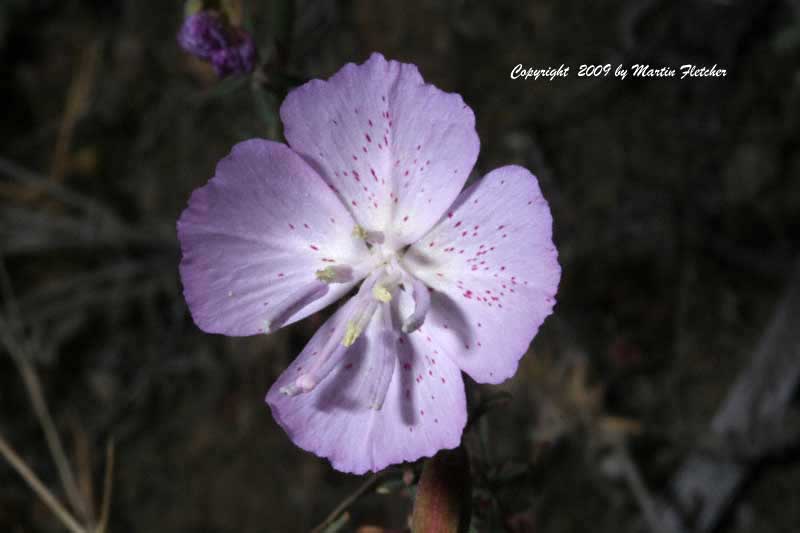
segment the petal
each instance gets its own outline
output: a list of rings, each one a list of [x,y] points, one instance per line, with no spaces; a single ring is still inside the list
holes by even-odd
[[[541,193],[535,176],[520,166],[507,166],[492,172],[460,195],[453,208],[428,235],[411,247],[404,258],[406,269],[433,289],[430,309],[423,330],[436,331],[437,337],[456,364],[478,382],[498,383],[514,375],[518,363],[544,320],[552,311],[560,275],[556,249],[552,241],[552,219],[548,205]]]
[[[357,270],[350,282],[333,284],[321,291],[314,272],[331,265],[361,265],[369,254],[362,241],[350,236],[355,222],[338,199],[308,165],[285,145],[257,139],[240,143],[218,164],[214,178],[193,193],[178,223],[178,233],[183,255],[180,268],[186,299],[195,322],[203,331],[233,335],[250,335],[265,331],[266,322],[278,319],[284,324],[296,321],[324,307],[348,291],[358,279]]]
[[[309,160],[327,182],[336,190],[359,224],[370,230],[384,231],[392,227],[392,241],[398,246],[413,242],[431,228],[457,196],[475,163],[479,149],[474,115],[459,95],[445,92],[425,83],[414,65],[385,60],[380,54],[374,54],[362,65],[347,64],[328,81],[314,80],[292,91],[282,104],[281,115],[289,145]]]
[[[384,326],[385,313],[389,306],[382,306],[359,339],[351,346],[339,367],[311,392],[290,396],[280,393],[281,388],[292,383],[305,367],[311,364],[328,336],[347,315],[353,302],[349,301],[317,332],[303,351],[273,385],[266,398],[274,417],[297,446],[329,459],[336,470],[358,474],[379,470],[389,465],[433,455],[438,449],[458,447],[466,419],[466,402],[460,370],[446,358],[432,359],[430,345],[425,346],[422,338],[396,334],[391,341],[395,349],[387,350],[386,330]],[[382,408],[377,410],[369,407],[376,389],[380,388],[380,380],[386,378],[384,361],[390,353],[391,378]],[[397,316],[392,316],[393,323],[397,324]]]

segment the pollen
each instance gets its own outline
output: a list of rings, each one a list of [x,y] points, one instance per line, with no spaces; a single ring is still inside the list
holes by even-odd
[[[352,268],[346,265],[332,265],[315,271],[315,275],[316,279],[327,284],[338,283],[345,283],[352,280]]]
[[[321,270],[317,270],[316,275],[318,280],[323,281],[326,283],[331,283],[336,277],[336,273],[330,266]]]
[[[323,269],[317,270],[315,274],[317,279],[326,283],[331,283],[335,281],[337,277],[337,273],[333,267],[327,267]]]
[[[350,320],[348,323],[346,332],[342,341],[342,345],[346,347],[352,346],[360,335],[363,329],[356,320]]]
[[[372,292],[373,296],[379,301],[384,303],[388,303],[392,300],[392,296],[389,290],[385,287],[377,284],[373,287]]]

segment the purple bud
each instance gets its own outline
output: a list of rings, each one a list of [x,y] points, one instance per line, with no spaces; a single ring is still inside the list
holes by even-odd
[[[256,52],[255,45],[250,34],[239,28],[230,27],[220,15],[213,11],[206,10],[198,12],[186,18],[178,34],[177,38],[180,45],[185,51],[200,58],[211,62],[218,76],[238,75],[250,73],[255,66]]]
[[[211,11],[199,11],[185,19],[177,37],[180,45],[185,51],[202,59],[209,59],[214,51],[224,48],[227,44],[226,34],[227,30],[224,23],[218,15]]]
[[[236,29],[231,35],[231,44],[227,47],[213,52],[210,59],[219,77],[225,77],[229,75],[236,75],[247,74],[253,70],[256,56],[256,52],[252,37],[246,32],[240,29]]]

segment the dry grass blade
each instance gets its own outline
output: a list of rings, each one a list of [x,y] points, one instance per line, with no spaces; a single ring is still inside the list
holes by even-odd
[[[85,506],[76,480],[54,422],[44,397],[41,383],[35,370],[31,364],[24,345],[17,341],[13,332],[11,320],[0,316],[0,341],[11,356],[20,373],[37,419],[43,430],[48,447],[56,466],[61,484],[69,502],[74,510],[85,516]],[[20,316],[14,312],[17,308],[16,301],[4,263],[0,260],[0,287],[11,316]]]
[[[87,111],[92,88],[95,79],[96,67],[100,49],[100,41],[96,40],[83,51],[80,63],[80,67],[72,81],[67,95],[64,114],[62,119],[54,152],[50,175],[50,180],[57,183],[62,181],[69,165],[69,151],[74,131],[79,119]]]
[[[88,214],[99,214],[111,221],[117,221],[110,210],[93,199],[80,193],[74,191],[60,184],[50,181],[39,174],[21,166],[6,158],[0,157],[0,174],[5,175],[21,186],[21,189],[14,189],[6,185],[0,192],[18,202],[23,202],[27,191],[40,189],[64,204],[80,210]]]
[[[93,476],[91,455],[92,455],[91,445],[89,437],[76,420],[72,425],[74,462],[76,466],[78,486],[81,494],[81,500],[85,503],[86,518],[89,523],[94,523],[96,517],[94,505],[94,489],[92,480]]]
[[[52,418],[43,396],[41,385],[37,375],[24,356],[20,356],[14,345],[10,340],[5,322],[0,321],[0,336],[7,349],[11,353],[23,380],[35,413],[44,433],[47,444],[56,466],[62,486],[72,507],[83,514],[85,507],[74,475],[70,466],[64,449]]]
[[[106,453],[106,464],[104,480],[103,493],[99,523],[95,533],[105,533],[107,529],[110,512],[113,484],[113,475],[115,452],[115,448],[113,439],[107,444]]]
[[[620,444],[615,447],[616,458],[621,464],[623,477],[629,486],[635,498],[649,529],[653,533],[684,533],[685,529],[671,508],[666,506],[654,496],[649,491],[636,464],[630,455],[625,444]]]
[[[73,533],[88,533],[47,488],[11,447],[4,438],[0,435],[0,453],[26,482],[42,501],[62,523],[63,525]]]

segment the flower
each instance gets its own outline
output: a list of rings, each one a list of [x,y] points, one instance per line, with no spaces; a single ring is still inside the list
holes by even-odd
[[[187,52],[211,63],[219,77],[223,77],[248,73],[252,71],[255,63],[256,50],[252,38],[249,33],[240,28],[230,27],[220,14],[210,10],[202,10],[191,15],[186,18],[178,34],[178,41],[181,47]]]
[[[257,139],[241,142],[219,163],[213,180],[194,192],[177,225],[183,256],[180,268],[186,298],[196,324],[206,332],[240,335],[267,333],[312,314],[357,287],[357,292],[318,330],[300,354],[265,396],[275,418],[297,446],[329,459],[336,469],[360,474],[458,446],[467,416],[462,370],[481,383],[499,383],[512,376],[542,322],[551,313],[561,273],[551,235],[552,217],[534,176],[523,167],[506,165],[461,192],[480,150],[473,113],[459,95],[446,93],[424,82],[416,67],[373,54],[363,65],[347,64],[328,81],[314,80],[290,92],[280,110],[288,145]]]

